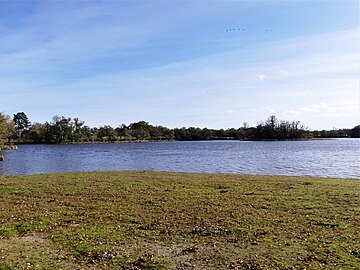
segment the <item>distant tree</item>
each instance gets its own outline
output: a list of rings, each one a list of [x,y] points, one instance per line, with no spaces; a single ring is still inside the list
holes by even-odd
[[[2,113],[0,113],[0,145],[3,145],[5,143],[7,135],[6,130],[6,126],[7,120],[6,115],[5,115]]]
[[[209,128],[204,128],[203,130],[202,128],[201,136],[201,140],[208,140],[212,139],[213,135],[213,134],[212,130],[208,129]]]
[[[150,125],[149,128],[150,139],[153,140],[161,140],[162,138],[162,134],[163,136],[161,129],[161,128],[154,126]]]
[[[115,129],[108,125],[103,126],[99,128],[91,128],[78,118],[71,119],[70,117],[58,116],[54,116],[51,122],[46,122],[45,124],[37,123],[31,126],[24,111],[14,115],[13,121],[8,115],[0,114],[0,143],[4,143],[7,140],[17,137],[38,143],[58,143],[81,142],[131,140],[180,140],[180,141],[225,139],[230,140],[246,139],[255,140],[285,140],[298,139],[309,137],[310,133],[305,126],[298,121],[290,121],[279,120],[273,115],[269,116],[267,120],[257,123],[257,127],[249,127],[248,123],[244,122],[241,128],[218,129],[220,130],[206,128],[190,127],[185,127],[172,129],[162,126],[154,126],[145,121],[139,121],[128,125],[123,124]],[[317,137],[333,136],[342,137],[359,136],[360,125],[350,129],[344,129],[340,130],[334,129],[330,131],[314,131],[310,134]]]
[[[116,134],[119,138],[121,140],[128,140],[132,138],[131,134],[130,127],[126,126],[128,125],[122,124],[120,126],[115,129]]]
[[[168,140],[174,140],[175,136],[174,131],[173,129],[163,128],[162,132],[163,136],[163,139]]]
[[[308,137],[310,133],[305,126],[300,123],[300,121],[294,121],[290,122],[288,121],[278,120],[275,116],[271,115],[266,121],[260,122],[257,124],[254,136],[254,139],[265,140],[288,140],[299,139],[303,138]]]
[[[90,127],[85,125],[86,126],[82,126],[81,129],[80,134],[81,132],[81,141],[88,142],[92,142],[96,140],[95,135],[93,131]]]
[[[52,122],[50,123],[45,123],[46,129],[47,127],[46,138],[46,142],[51,143],[64,143],[68,142],[73,140],[72,139],[73,127],[71,123],[71,118],[62,116],[62,117],[58,116],[54,116]]]
[[[0,144],[4,144],[7,141],[9,143],[12,141],[10,140],[16,138],[16,132],[14,122],[9,115],[7,115],[0,113]]]
[[[71,137],[71,141],[75,142],[79,142],[87,140],[86,139],[85,135],[84,137],[82,126],[83,126],[85,122],[84,121],[80,121],[79,118],[74,118],[74,119],[70,124],[72,130]]]
[[[220,130],[216,130],[214,133],[216,134],[216,138],[219,139],[223,139],[225,136],[225,130],[223,129],[218,129]]]
[[[131,131],[131,135],[137,139],[138,140],[143,140],[150,139],[150,131],[151,127],[148,122],[142,121],[138,121],[140,122],[132,123],[129,126],[129,127]]]
[[[199,128],[193,127],[189,127],[188,129],[188,133],[191,141],[192,140],[197,141],[202,139],[202,130]]]
[[[104,126],[99,128],[97,132],[97,136],[100,140],[101,141],[105,142],[108,141],[116,141],[117,139],[115,131],[111,126],[107,125]]]
[[[344,138],[353,137],[354,133],[353,135],[354,130],[356,135],[356,127],[352,128],[354,129],[338,129],[334,128],[331,130],[320,130],[322,131],[315,130],[311,132],[311,133],[313,137],[328,138]]]
[[[45,124],[38,123],[34,123],[30,128],[27,134],[27,139],[28,139],[35,143],[44,143],[45,141],[47,129]]]
[[[18,133],[18,137],[21,139],[23,136],[24,132],[28,130],[31,125],[31,124],[27,116],[24,112],[18,112],[18,113],[13,115],[13,119],[15,128]]]
[[[229,128],[231,129],[227,129],[225,132],[225,137],[228,139],[240,139],[240,135],[237,129],[233,128]]]
[[[355,126],[352,130],[351,128],[350,135],[353,139],[354,138],[360,138],[360,125]]]
[[[183,128],[175,128],[174,130],[174,134],[175,140],[182,141],[191,140],[190,135],[188,131],[185,127],[181,127]]]

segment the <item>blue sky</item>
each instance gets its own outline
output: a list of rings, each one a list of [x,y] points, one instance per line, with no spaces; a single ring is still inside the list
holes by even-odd
[[[110,125],[115,127],[121,124],[144,120],[153,124],[171,127],[194,126],[214,128],[240,127],[245,121],[253,125],[273,114],[281,119],[301,121],[311,129],[351,128],[359,123],[360,115],[360,54],[359,1],[151,1],[0,1],[0,111],[10,115],[24,110],[32,122],[49,122],[54,115],[78,117],[91,126]]]

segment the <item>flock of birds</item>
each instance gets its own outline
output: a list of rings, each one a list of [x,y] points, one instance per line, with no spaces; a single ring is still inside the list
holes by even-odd
[[[240,31],[244,32],[247,30],[244,28],[229,28],[225,30],[227,31],[226,32]],[[266,32],[271,32],[274,30],[270,29],[265,29]]]

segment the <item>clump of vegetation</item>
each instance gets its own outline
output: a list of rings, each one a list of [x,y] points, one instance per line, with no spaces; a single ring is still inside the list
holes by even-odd
[[[4,146],[4,145],[7,141],[10,136],[11,138],[11,136],[14,131],[14,123],[10,117],[10,116],[0,113],[0,151]]]
[[[0,269],[74,269],[78,268],[115,269],[338,269],[356,269],[360,267],[358,223],[359,225],[359,181],[342,179],[320,179],[303,177],[225,175],[142,172],[107,172],[103,173],[77,173],[7,177],[0,177]]]
[[[181,141],[214,140],[299,140],[313,138],[335,138],[352,137],[356,138],[360,137],[360,126],[357,126],[352,129],[345,129],[326,131],[310,131],[299,121],[291,121],[279,120],[275,116],[271,116],[266,120],[257,123],[256,127],[251,127],[245,122],[242,127],[238,128],[220,129],[214,129],[191,127],[186,127],[170,129],[163,126],[154,126],[145,121],[141,121],[128,124],[130,125],[122,124],[115,128],[105,125],[98,128],[85,125],[85,122],[77,118],[54,116],[52,121],[44,123],[35,123],[31,124],[28,118],[24,112],[18,112],[12,119],[8,116],[0,114],[0,149],[5,142],[26,143],[48,143],[52,144],[75,143],[113,142],[124,141],[170,141],[174,140]]]
[[[279,120],[274,116],[270,116],[266,121],[258,123],[253,135],[251,136],[255,139],[264,140],[262,139],[279,140],[286,140],[297,139],[308,138],[310,137],[310,133],[305,126],[298,121],[294,121],[290,122],[290,121]]]

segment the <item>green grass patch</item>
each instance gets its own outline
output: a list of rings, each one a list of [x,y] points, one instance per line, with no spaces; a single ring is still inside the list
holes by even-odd
[[[14,188],[1,188],[0,186],[0,196],[3,194],[14,190]]]
[[[0,177],[0,269],[85,269],[89,268],[106,269],[338,269],[360,269],[359,233],[360,215],[359,200],[360,182],[356,180],[299,177],[198,174],[142,172],[96,172],[6,177]]]

